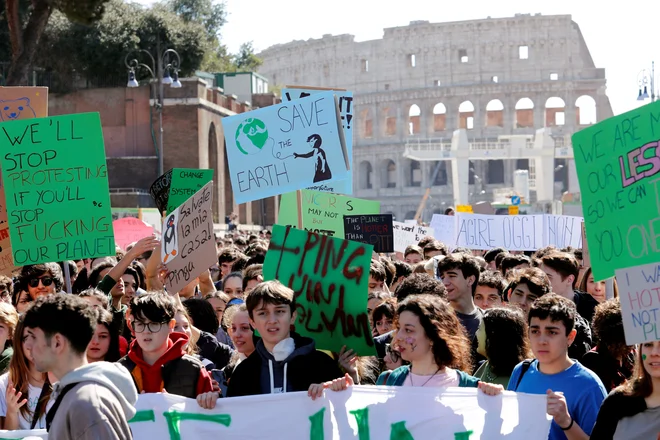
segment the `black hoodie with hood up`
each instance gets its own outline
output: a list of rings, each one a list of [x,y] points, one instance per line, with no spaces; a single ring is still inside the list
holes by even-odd
[[[271,353],[267,351],[260,338],[256,343],[254,352],[236,367],[228,384],[227,397],[267,394],[278,392],[287,392],[308,391],[310,384],[317,384],[333,380],[344,376],[337,362],[323,352],[316,350],[314,340],[291,332],[295,347],[294,351],[283,361],[276,361]]]

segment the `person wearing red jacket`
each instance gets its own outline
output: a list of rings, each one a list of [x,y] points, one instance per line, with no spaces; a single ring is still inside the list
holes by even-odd
[[[171,331],[175,325],[174,317],[176,309],[173,299],[165,293],[148,293],[132,298],[130,305],[132,319],[131,326],[135,334],[135,340],[131,343],[128,354],[119,361],[131,374],[138,393],[152,393],[165,392],[191,398],[196,398],[202,407],[213,406],[218,396],[213,390],[211,377],[201,362],[197,359],[186,354],[184,348],[188,341],[187,335]]]

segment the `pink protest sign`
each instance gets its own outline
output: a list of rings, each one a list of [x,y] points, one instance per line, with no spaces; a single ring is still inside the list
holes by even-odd
[[[139,219],[131,217],[126,217],[113,221],[113,227],[116,244],[125,250],[126,246],[143,238],[154,234],[154,230],[152,226]]]

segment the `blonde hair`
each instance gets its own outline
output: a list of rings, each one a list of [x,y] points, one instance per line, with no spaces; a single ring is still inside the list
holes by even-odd
[[[3,302],[0,302],[0,322],[6,325],[8,330],[8,342],[12,339],[19,320],[19,316],[15,308],[11,304]],[[4,349],[4,347],[1,348]]]

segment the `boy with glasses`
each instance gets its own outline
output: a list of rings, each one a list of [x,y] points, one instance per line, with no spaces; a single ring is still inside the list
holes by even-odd
[[[165,392],[191,398],[197,398],[201,406],[211,408],[215,406],[215,400],[220,396],[213,392],[212,382],[208,372],[200,361],[184,353],[189,338],[183,333],[172,332],[176,322],[174,318],[176,311],[175,304],[172,298],[163,293],[155,292],[133,297],[130,304],[132,318],[130,324],[135,334],[135,340],[131,343],[128,355],[119,361],[131,374],[138,392],[154,393]]]

